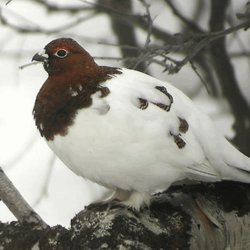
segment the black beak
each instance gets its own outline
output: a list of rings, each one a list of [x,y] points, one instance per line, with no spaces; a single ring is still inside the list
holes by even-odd
[[[47,54],[43,54],[37,53],[32,57],[32,61],[34,61],[43,62],[43,63],[48,61],[48,57]]]

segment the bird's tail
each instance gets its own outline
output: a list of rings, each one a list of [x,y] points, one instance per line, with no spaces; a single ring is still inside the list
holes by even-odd
[[[230,143],[225,139],[225,143],[223,143],[223,155],[224,161],[228,167],[229,179],[242,182],[250,183],[250,158],[242,153],[237,149]]]

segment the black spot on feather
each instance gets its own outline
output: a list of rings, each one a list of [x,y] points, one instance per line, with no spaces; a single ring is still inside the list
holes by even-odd
[[[142,98],[138,98],[139,102],[139,108],[143,110],[147,108],[148,106],[148,101],[147,100]]]
[[[185,119],[178,117],[179,121],[180,121],[179,130],[180,132],[185,133],[187,132],[189,128],[189,124],[188,123]]]
[[[160,91],[167,96],[170,102],[170,103],[171,104],[167,105],[160,103],[154,103],[154,104],[167,111],[167,112],[170,111],[171,106],[173,102],[173,98],[171,94],[168,93],[167,89],[163,86],[156,86],[155,88]]]
[[[173,136],[174,141],[178,147],[180,149],[184,148],[186,144],[184,140],[182,139],[180,134],[176,135],[171,132],[170,131],[170,135]]]

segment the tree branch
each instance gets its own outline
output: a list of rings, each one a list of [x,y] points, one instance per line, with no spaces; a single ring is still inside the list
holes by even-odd
[[[203,33],[204,31],[194,22],[185,17],[179,10],[179,9],[176,8],[172,1],[173,0],[165,0],[165,1],[167,4],[171,9],[176,16],[186,25],[194,32],[199,33]]]
[[[250,149],[250,133],[248,125],[247,125],[250,121],[250,111],[248,105],[242,95],[238,86],[237,80],[234,73],[234,69],[232,65],[226,49],[225,38],[224,36],[220,37],[220,35],[217,40],[212,43],[210,47],[211,57],[213,65],[221,86],[223,94],[229,102],[231,109],[235,117],[235,124],[236,136],[234,142],[239,146],[240,150],[246,154],[250,154],[249,147]],[[224,27],[225,19],[225,15],[229,0],[211,0],[212,5],[211,6],[210,27],[210,31],[214,34],[220,34]],[[235,27],[230,28],[224,31],[224,34],[227,34],[233,30],[235,30],[238,28],[244,28],[244,24],[240,24]],[[249,18],[245,24],[245,28],[249,28]]]
[[[129,58],[138,57],[139,55],[139,50],[136,50],[132,48],[137,48],[139,47],[137,41],[135,33],[134,26],[130,23],[126,21],[118,15],[110,15],[111,23],[113,31],[117,38],[120,50],[123,58]],[[116,10],[116,11],[128,13],[132,13],[132,4],[130,0],[129,1],[125,1],[122,3],[118,2],[115,0],[106,0],[106,1],[101,0],[100,3],[103,4],[105,2],[105,6],[109,6],[111,8]],[[143,62],[142,62],[136,66],[135,61],[132,62],[131,60],[125,60],[124,62],[124,66],[128,68],[134,68],[137,70],[144,72],[146,67]]]
[[[133,249],[139,250],[150,249],[183,249],[187,250],[204,249],[250,249],[249,237],[250,229],[250,193],[249,184],[245,184],[232,182],[220,182],[211,184],[205,183],[186,186],[177,186],[170,188],[167,192],[156,194],[152,199],[152,203],[149,209],[144,209],[139,212],[134,212],[115,203],[109,203],[93,204],[77,214],[71,221],[71,226],[68,230],[61,226],[57,226],[43,230],[29,227],[24,223],[14,223],[8,224],[0,223],[0,249],[9,249],[13,250],[28,249],[33,249],[36,244],[41,249],[51,250],[58,249]]]
[[[5,174],[2,168],[0,166],[0,200],[2,200],[17,219],[22,223],[24,222],[29,223],[33,223],[42,227],[46,229],[47,225],[40,217],[29,205],[24,199],[9,179]]]
[[[33,23],[33,27],[18,24],[14,24],[9,21],[3,14],[3,11],[0,6],[0,20],[1,24],[7,26],[13,30],[14,30],[19,33],[27,34],[32,33],[32,34],[39,33],[48,34],[46,35],[57,33],[74,27],[85,21],[87,21],[94,17],[97,14],[96,11],[91,11],[90,13],[76,17],[75,16],[72,20],[68,21],[61,25],[57,27],[53,27],[50,29],[45,28],[40,26]],[[20,16],[17,17],[24,19],[27,22],[24,17]],[[33,22],[29,22],[29,24],[31,23]],[[18,15],[15,13],[14,13],[14,14]]]

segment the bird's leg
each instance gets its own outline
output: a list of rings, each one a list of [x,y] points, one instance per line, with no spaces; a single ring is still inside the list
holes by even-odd
[[[143,206],[149,207],[150,203],[150,195],[149,193],[133,191],[130,195],[128,199],[121,202],[121,204],[122,204],[132,209],[133,210],[139,211]]]
[[[127,191],[119,189],[116,189],[112,195],[108,198],[102,201],[96,201],[88,206],[88,208],[91,208],[97,206],[107,206],[108,208],[108,209],[120,207],[124,207],[125,205],[124,206],[121,202],[126,200],[130,197],[131,193],[131,191]]]
[[[119,189],[118,188],[109,200],[110,202],[110,208],[114,208],[124,206],[127,208],[129,208],[136,211],[140,211],[140,209],[146,206],[147,207],[149,207],[150,203],[150,195],[149,193],[134,191],[127,191]]]
[[[113,200],[124,201],[128,199],[130,197],[131,193],[130,191],[120,190],[122,189],[116,189],[115,191],[109,200]]]
[[[115,191],[109,199],[104,202],[108,203],[108,208],[110,209],[120,207],[128,207],[126,206],[125,206],[122,202],[127,200],[130,196],[131,195],[131,191],[127,191],[119,189],[116,189]]]

